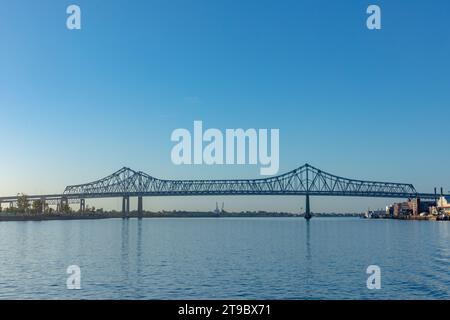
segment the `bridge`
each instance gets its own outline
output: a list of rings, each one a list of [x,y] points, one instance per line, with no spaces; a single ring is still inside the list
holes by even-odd
[[[43,209],[46,203],[61,204],[80,203],[80,212],[85,211],[85,200],[96,198],[122,198],[122,210],[124,219],[128,217],[130,209],[130,197],[138,197],[138,216],[142,218],[143,210],[143,197],[164,196],[258,195],[306,196],[305,219],[311,219],[310,196],[341,196],[356,197],[436,199],[436,193],[418,193],[412,184],[361,180],[345,178],[325,172],[310,165],[306,164],[285,174],[266,178],[250,179],[207,180],[169,180],[159,179],[140,171],[135,171],[125,167],[104,178],[85,184],[67,186],[62,194],[34,195],[26,195],[29,200],[43,200]],[[20,195],[8,197],[0,197],[0,203],[16,203]]]

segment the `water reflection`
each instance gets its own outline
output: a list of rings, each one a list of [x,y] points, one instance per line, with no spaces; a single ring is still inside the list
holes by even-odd
[[[311,253],[310,230],[310,220],[306,220],[306,258],[310,265],[311,261]]]
[[[306,220],[305,222],[305,226],[306,232],[305,231],[306,239],[305,244],[306,244],[305,265],[305,292],[308,297],[311,293],[310,291],[311,285],[311,277],[313,269],[312,267],[312,263],[311,242],[311,231],[310,220]]]
[[[137,222],[137,237],[136,256],[136,271],[139,278],[142,274],[142,227],[143,219],[138,219]]]
[[[130,254],[129,245],[129,219],[122,219],[121,230],[121,262],[121,266],[122,274],[127,275],[129,274],[129,252]]]

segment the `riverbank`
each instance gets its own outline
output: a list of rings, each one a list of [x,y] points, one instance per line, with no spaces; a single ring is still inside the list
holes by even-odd
[[[144,212],[141,218],[206,218],[227,217],[244,218],[279,217],[290,217],[303,218],[304,214],[297,214],[282,212],[223,212],[219,214],[212,212],[200,212],[178,211],[172,211],[170,212]],[[122,218],[123,217],[121,212],[104,212],[102,213],[75,213],[65,214],[61,213],[43,214],[23,214],[17,213],[13,214],[4,213],[0,214],[0,222],[5,221],[36,221],[59,220],[73,220],[96,219]],[[322,213],[316,213],[314,217],[357,217],[360,215],[352,214],[340,214],[332,213],[328,214]],[[137,212],[131,212],[129,215],[130,218],[137,218],[138,216]]]
[[[60,220],[73,220],[96,219],[104,219],[113,218],[113,216],[101,215],[79,215],[75,216],[65,215],[27,215],[29,216],[23,215],[0,215],[0,222],[15,221],[37,221]]]
[[[375,217],[367,218],[363,217],[366,219],[373,219],[377,220],[377,219],[398,220],[402,220],[423,221],[450,221],[450,217],[446,215],[436,216],[432,215],[424,216],[418,216],[410,215],[408,216],[388,217]]]

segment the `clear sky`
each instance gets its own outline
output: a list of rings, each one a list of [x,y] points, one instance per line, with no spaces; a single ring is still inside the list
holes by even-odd
[[[259,166],[175,166],[170,160],[171,132],[178,127],[192,129],[194,120],[202,120],[206,128],[280,128],[280,174],[307,162],[325,171],[346,177],[413,183],[418,191],[431,192],[435,185],[450,190],[449,158],[450,104],[450,1],[267,1],[183,0],[137,1],[70,0],[10,1],[0,0],[0,195],[61,192],[66,185],[88,182],[107,175],[125,165],[161,178],[259,178]],[[224,201],[228,210],[250,210],[269,209],[299,211],[304,205],[302,198],[227,197],[145,199],[145,209],[214,209],[216,201]],[[313,211],[360,211],[372,207],[383,207],[392,200],[378,199],[313,198]],[[374,31],[366,28],[366,9],[369,4],[378,4],[382,11],[382,29]],[[71,4],[80,5],[82,13],[82,29],[70,31],[66,27],[66,7]],[[95,204],[119,209],[120,200],[112,200]]]

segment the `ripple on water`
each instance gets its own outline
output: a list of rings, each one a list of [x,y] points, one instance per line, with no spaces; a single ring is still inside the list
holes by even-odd
[[[53,299],[254,299],[450,299],[450,276],[448,270],[450,259],[450,224],[400,221],[372,221],[360,219],[313,219],[308,225],[303,219],[287,218],[269,218],[233,219],[221,218],[217,219],[151,219],[123,221],[119,219],[92,221],[53,221],[37,223],[16,222],[0,223],[0,275],[0,298]],[[382,271],[382,290],[371,291],[366,288],[366,267],[372,264],[379,265]],[[66,290],[66,267],[72,264],[80,265],[82,272],[82,290]]]

